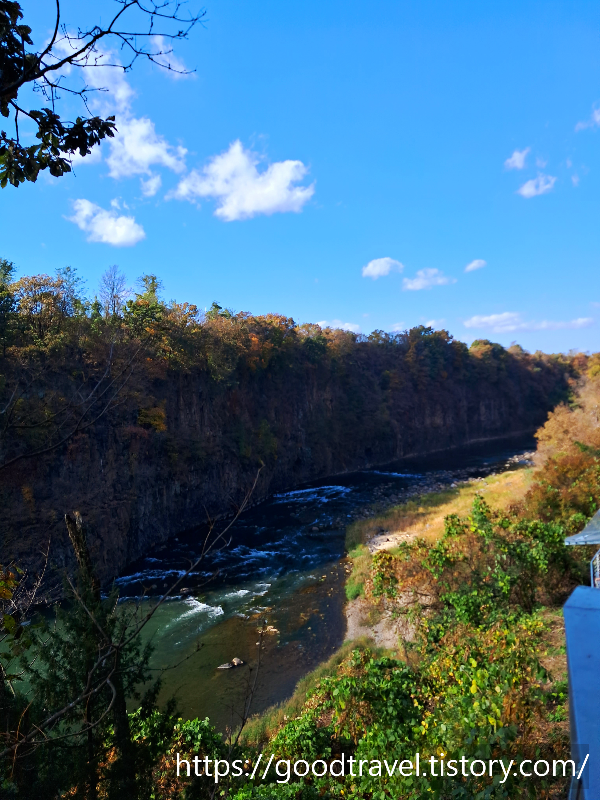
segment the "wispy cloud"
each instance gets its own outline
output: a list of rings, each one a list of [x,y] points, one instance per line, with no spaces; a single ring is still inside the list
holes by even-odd
[[[406,329],[406,325],[404,322],[394,323],[391,327],[391,331],[396,333],[405,331]]]
[[[140,183],[142,192],[145,197],[150,197],[155,196],[162,184],[162,180],[160,175],[152,175],[146,180],[142,179]]]
[[[575,174],[571,176],[571,180],[574,187],[576,187],[579,185],[580,181],[580,177],[576,174]]]
[[[557,179],[556,177],[547,175],[540,173],[537,178],[529,180],[518,189],[517,193],[523,197],[528,199],[537,196],[545,194],[551,191]]]
[[[362,268],[362,277],[369,277],[375,280],[380,277],[388,275],[392,271],[402,272],[404,268],[402,263],[389,257],[385,257],[372,260]]]
[[[194,78],[196,73],[190,71],[182,59],[175,54],[171,45],[165,39],[162,35],[154,35],[151,40],[154,50],[156,53],[153,57],[154,61],[165,69],[168,76],[176,80]]]
[[[487,262],[482,259],[476,259],[467,264],[464,270],[467,273],[480,269],[486,266]]]
[[[73,204],[74,214],[67,218],[87,234],[86,241],[104,243],[119,247],[132,246],[145,238],[145,232],[142,226],[135,222],[134,216],[118,215],[118,203],[114,206],[116,210],[110,211],[106,210],[86,199],[76,199]]]
[[[414,291],[428,289],[433,287],[455,283],[456,279],[450,277],[444,276],[440,270],[431,268],[420,270],[416,272],[416,277],[411,279],[407,278],[403,278],[403,291]]]
[[[293,160],[272,163],[262,173],[257,169],[260,159],[256,154],[244,148],[238,139],[231,144],[227,151],[212,158],[201,171],[194,170],[182,179],[176,188],[166,197],[193,202],[200,197],[215,198],[219,203],[215,215],[225,221],[249,219],[259,214],[270,215],[274,213],[299,212],[315,192],[315,183],[305,186],[294,186],[308,174],[308,169],[301,161]]]
[[[443,318],[439,319],[433,319],[429,320],[424,323],[426,327],[430,327],[434,329],[439,329],[444,324],[446,320]]]
[[[505,312],[500,314],[484,315],[476,315],[464,321],[464,326],[468,328],[481,329],[488,329],[495,333],[507,333],[517,331],[531,331],[577,329],[588,327],[594,323],[593,318],[580,318],[568,321],[525,321],[520,313],[514,312]]]
[[[578,122],[575,127],[576,132],[589,128],[596,127],[600,127],[600,106],[595,105],[592,110],[591,117],[587,120]]]
[[[524,168],[526,164],[526,159],[532,148],[528,147],[523,150],[515,150],[511,156],[505,160],[504,165],[506,169],[510,170],[515,169],[520,170]]]
[[[326,320],[320,321],[316,323],[322,328],[328,328],[339,329],[356,333],[360,333],[362,328],[357,324],[348,322],[344,322],[338,319],[335,319],[330,321]]]

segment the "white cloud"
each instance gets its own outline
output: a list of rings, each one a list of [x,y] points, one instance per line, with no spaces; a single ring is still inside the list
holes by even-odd
[[[412,279],[406,278],[403,279],[403,291],[414,291],[418,290],[429,289],[435,286],[445,285],[456,282],[456,279],[444,276],[442,272],[437,269],[427,268],[416,272],[416,277]]]
[[[139,175],[151,175],[151,166],[161,166],[180,174],[185,168],[184,158],[187,151],[183,147],[170,145],[167,140],[156,132],[154,122],[147,117],[137,118],[133,116],[131,107],[135,94],[125,75],[118,56],[111,51],[101,51],[94,58],[94,63],[85,69],[86,87],[92,89],[87,96],[90,107],[103,117],[115,113],[117,130],[114,137],[105,139],[104,153],[108,147],[107,163],[110,177],[117,179]],[[102,159],[100,149],[97,145],[85,159],[73,156],[74,163],[84,160],[89,164]],[[145,194],[154,188],[154,195],[160,186],[156,177],[141,186]],[[154,36],[155,50],[170,49],[160,36]],[[72,46],[63,38],[59,50],[67,54],[72,52]],[[174,68],[186,68],[171,54],[163,58],[169,60]],[[169,72],[174,77],[177,72]]]
[[[464,326],[468,328],[490,329],[493,333],[507,333],[517,331],[530,331],[576,329],[588,327],[595,321],[591,318],[580,318],[569,321],[524,321],[520,313],[513,312],[504,312],[504,313],[485,316],[476,315],[463,322]]]
[[[362,268],[362,277],[369,277],[375,280],[380,277],[388,275],[392,271],[403,272],[404,266],[400,262],[389,257],[385,257],[372,260]]]
[[[439,329],[444,324],[446,320],[443,318],[439,319],[432,319],[425,322],[424,324],[426,327],[430,327],[434,329]]]
[[[99,64],[101,65],[86,69],[86,75],[89,84],[93,89],[89,96],[92,108],[104,116],[113,113],[127,113],[135,96],[135,92],[125,77],[124,69],[119,66],[111,66]],[[118,63],[118,59],[113,59],[112,54],[106,54],[105,59],[110,59],[112,63]]]
[[[109,175],[114,178],[120,178],[143,174],[150,174],[150,166],[159,165],[181,173],[185,168],[184,157],[187,151],[182,147],[173,147],[162,137],[156,133],[154,124],[149,118],[125,118],[118,123],[118,131],[114,138],[109,140],[110,153],[106,160],[109,167]]]
[[[102,159],[101,145],[99,144],[94,146],[86,156],[81,156],[78,151],[68,155],[68,157],[73,167],[76,169],[82,164],[89,165],[99,163]]]
[[[151,175],[147,180],[141,179],[140,183],[142,192],[145,197],[151,197],[155,195],[161,187],[162,181],[160,175]]]
[[[133,216],[118,215],[117,211],[108,211],[85,199],[76,199],[73,204],[74,214],[67,219],[75,224],[87,234],[87,241],[104,243],[119,247],[134,245],[145,238],[144,228],[136,222]]]
[[[125,77],[124,71],[117,56],[113,52],[100,50],[95,54],[88,67],[79,73],[86,78],[80,87],[86,90],[86,96],[89,107],[97,114],[104,117],[114,114],[122,114],[129,115],[130,106],[135,94],[133,89]],[[78,151],[68,157],[73,165],[78,167],[80,163],[93,164],[102,160],[101,146],[95,145],[87,156],[81,157]],[[76,34],[72,33],[72,40],[64,37],[57,42],[53,49],[58,58],[72,55],[76,48],[75,44]],[[65,64],[55,75],[72,75],[75,68],[69,64]]]
[[[309,170],[301,161],[288,160],[271,164],[262,172],[258,172],[259,156],[243,147],[238,139],[231,144],[227,151],[212,158],[202,171],[192,170],[167,197],[193,202],[198,197],[215,197],[220,204],[214,214],[225,221],[248,219],[260,214],[270,215],[274,213],[299,212],[314,193],[314,183],[308,186],[294,186],[293,184],[303,179]]]
[[[317,324],[322,328],[327,328],[340,329],[357,333],[361,332],[360,326],[356,324],[347,322],[343,322],[339,319],[335,319],[330,321],[324,320],[318,322]]]
[[[392,332],[402,332],[406,330],[406,326],[404,322],[401,322],[393,324],[391,328]]]
[[[518,189],[517,193],[523,197],[528,199],[537,196],[545,194],[551,191],[557,179],[556,177],[547,175],[540,173],[537,178],[529,180]]]
[[[580,179],[578,175],[576,174],[575,174],[571,176],[571,179],[573,186],[577,187],[579,185]]]
[[[505,160],[504,164],[505,168],[510,170],[515,169],[520,170],[524,168],[525,166],[527,156],[531,149],[532,148],[528,147],[521,151],[515,150],[509,158]]]
[[[582,130],[593,127],[600,127],[600,107],[593,107],[591,115],[589,119],[590,120],[578,122],[575,127],[575,132]]]
[[[541,169],[545,168],[547,165],[548,161],[540,157],[536,157],[536,166]]]
[[[466,266],[464,270],[466,273],[471,272],[477,270],[486,266],[487,262],[482,259],[475,259]]]
[[[154,48],[158,51],[162,51],[160,54],[153,56],[153,60],[158,64],[164,67],[168,76],[176,80],[196,77],[194,73],[189,71],[183,60],[175,55],[169,42],[161,35],[154,35],[151,40]]]
[[[518,325],[521,324],[521,316],[517,313],[509,312],[505,312],[500,314],[494,314],[486,316],[476,315],[463,322],[466,328],[490,328],[495,332],[518,330]]]

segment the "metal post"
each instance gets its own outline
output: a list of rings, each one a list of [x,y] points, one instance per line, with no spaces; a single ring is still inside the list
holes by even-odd
[[[600,589],[600,550],[598,550],[591,560],[590,565],[590,581],[592,587]]]

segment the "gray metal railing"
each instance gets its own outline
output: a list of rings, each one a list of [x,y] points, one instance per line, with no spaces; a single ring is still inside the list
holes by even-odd
[[[566,546],[581,545],[600,545],[600,511],[599,509],[580,533],[570,536],[565,539]],[[595,554],[590,562],[590,582],[592,588],[600,589],[600,550]]]
[[[591,586],[594,588],[600,589],[600,550],[598,550],[591,560],[590,565],[590,574]]]

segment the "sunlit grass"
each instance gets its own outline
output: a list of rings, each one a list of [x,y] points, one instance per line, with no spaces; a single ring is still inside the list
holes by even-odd
[[[350,601],[364,595],[364,585],[369,575],[370,570],[371,556],[368,548],[364,545],[359,545],[348,554],[352,562],[352,571],[347,579],[345,587],[346,597]]]
[[[473,481],[453,489],[426,494],[402,504],[394,506],[379,516],[354,522],[348,528],[346,536],[346,546],[353,559],[358,545],[366,543],[383,529],[390,533],[404,533],[430,541],[436,541],[444,532],[444,517],[453,513],[462,516],[468,516],[476,493],[481,493],[493,508],[505,509],[523,499],[532,482],[532,469],[525,468],[487,477],[484,481]]]

